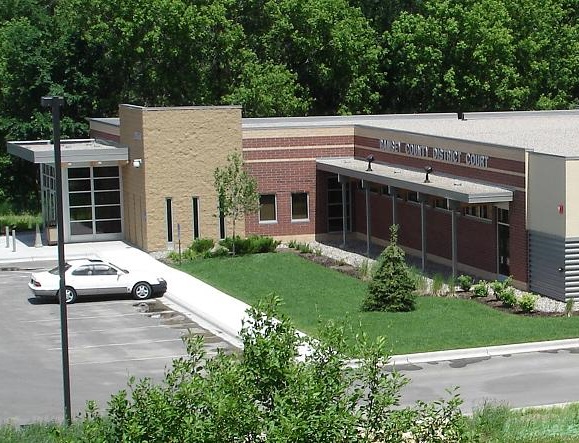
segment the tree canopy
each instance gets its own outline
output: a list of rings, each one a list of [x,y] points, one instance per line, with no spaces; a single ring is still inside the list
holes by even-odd
[[[570,0],[398,0],[385,2],[372,0],[95,0],[0,0],[0,199],[12,200],[31,194],[35,170],[6,155],[6,140],[46,138],[50,137],[50,116],[39,107],[42,94],[62,94],[67,103],[63,111],[63,136],[86,136],[86,117],[116,115],[119,102],[155,106],[240,104],[246,117],[413,112],[524,110],[576,107],[579,90],[578,3]],[[15,173],[28,177],[28,182],[15,184],[12,178]]]

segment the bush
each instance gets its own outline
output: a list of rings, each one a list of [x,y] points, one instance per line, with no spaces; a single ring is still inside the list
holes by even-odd
[[[472,286],[471,290],[474,297],[485,297],[489,295],[489,290],[487,281],[481,280],[478,283]]]
[[[473,284],[473,279],[471,276],[462,274],[464,275],[457,276],[457,282],[461,289],[466,292],[470,291]]]
[[[502,300],[502,292],[512,287],[512,277],[509,276],[509,277],[502,281],[500,281],[496,280],[491,283],[490,284],[494,294],[497,299],[498,300]]]
[[[198,255],[201,255],[212,249],[214,245],[214,240],[210,238],[199,238],[201,239],[196,239],[191,245],[189,248],[191,251]]]
[[[525,291],[519,299],[517,303],[518,307],[524,312],[527,313],[534,311],[537,300],[538,297],[534,294]]]
[[[397,245],[398,225],[392,225],[390,229],[390,244],[381,254],[378,260],[374,274],[368,285],[368,297],[363,301],[362,309],[368,311],[389,311],[394,312],[415,310],[416,285],[410,273],[409,268],[405,261],[405,252]]]
[[[517,299],[515,293],[515,289],[512,287],[507,287],[500,291],[497,295],[497,299],[501,301],[504,306],[508,307],[512,307],[516,306],[517,302]]]
[[[249,310],[241,332],[243,347],[240,355],[219,354],[211,359],[204,356],[202,338],[192,337],[187,340],[187,356],[174,360],[162,383],[157,385],[148,379],[137,382],[131,380],[130,389],[120,391],[109,401],[108,426],[102,426],[102,421],[91,419],[90,435],[84,441],[111,441],[140,442],[144,441],[217,442],[344,442],[353,443],[418,441],[423,442],[446,441],[461,442],[468,431],[467,421],[460,411],[461,399],[452,391],[450,399],[431,403],[419,402],[414,406],[399,407],[400,390],[409,380],[396,371],[384,371],[384,365],[387,360],[386,341],[381,339],[371,342],[362,334],[354,343],[356,354],[362,356],[355,368],[344,365],[347,350],[342,327],[332,322],[322,328],[319,340],[305,339],[309,352],[303,359],[296,359],[301,341],[289,320],[277,311],[278,300],[273,297]]]
[[[235,243],[235,251],[236,255],[245,255],[250,254],[274,252],[280,242],[268,236],[261,236],[254,235],[244,238],[236,236],[235,239],[228,237],[220,241],[220,244],[225,247],[230,251],[233,251],[233,243]]]

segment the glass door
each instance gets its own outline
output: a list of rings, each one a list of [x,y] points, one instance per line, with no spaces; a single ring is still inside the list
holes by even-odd
[[[103,239],[118,239],[122,237],[121,200],[119,166],[87,167],[68,168],[68,215],[70,240],[77,241]]]

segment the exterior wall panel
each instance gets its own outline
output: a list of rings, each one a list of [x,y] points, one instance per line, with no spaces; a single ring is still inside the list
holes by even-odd
[[[534,292],[553,297],[564,302],[566,290],[565,274],[557,269],[565,263],[565,242],[564,238],[547,235],[543,233],[535,231],[529,231],[529,289]]]

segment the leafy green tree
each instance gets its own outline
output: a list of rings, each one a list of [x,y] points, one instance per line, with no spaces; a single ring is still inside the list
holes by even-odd
[[[238,151],[234,151],[233,153],[229,154],[227,160],[228,164],[223,167],[217,167],[214,172],[214,184],[218,199],[218,208],[221,214],[225,217],[230,217],[232,222],[233,254],[235,255],[236,222],[246,214],[259,210],[259,194],[257,190],[257,180],[246,171],[242,157]]]
[[[403,408],[399,406],[400,389],[409,381],[397,372],[383,369],[387,358],[384,339],[371,343],[362,334],[357,342],[355,351],[362,359],[355,365],[346,365],[346,353],[348,349],[341,326],[331,323],[321,328],[321,337],[316,340],[300,337],[291,322],[279,312],[279,299],[273,295],[249,310],[241,332],[243,347],[240,356],[221,353],[210,359],[203,353],[202,338],[187,338],[187,357],[176,359],[161,384],[154,384],[148,379],[130,382],[130,393],[123,389],[109,401],[108,420],[101,419],[93,408],[90,415],[83,423],[85,441],[169,442],[218,443],[225,442],[302,443],[358,443],[416,441],[424,442],[461,441],[466,437],[465,419],[460,412],[460,398],[455,394],[450,399]]]
[[[390,243],[384,250],[379,257],[374,274],[368,285],[368,295],[363,304],[363,309],[369,311],[390,311],[394,312],[407,311],[415,310],[415,296],[416,284],[412,277],[408,266],[405,261],[405,253],[398,245],[398,225],[392,225],[390,228]]]

